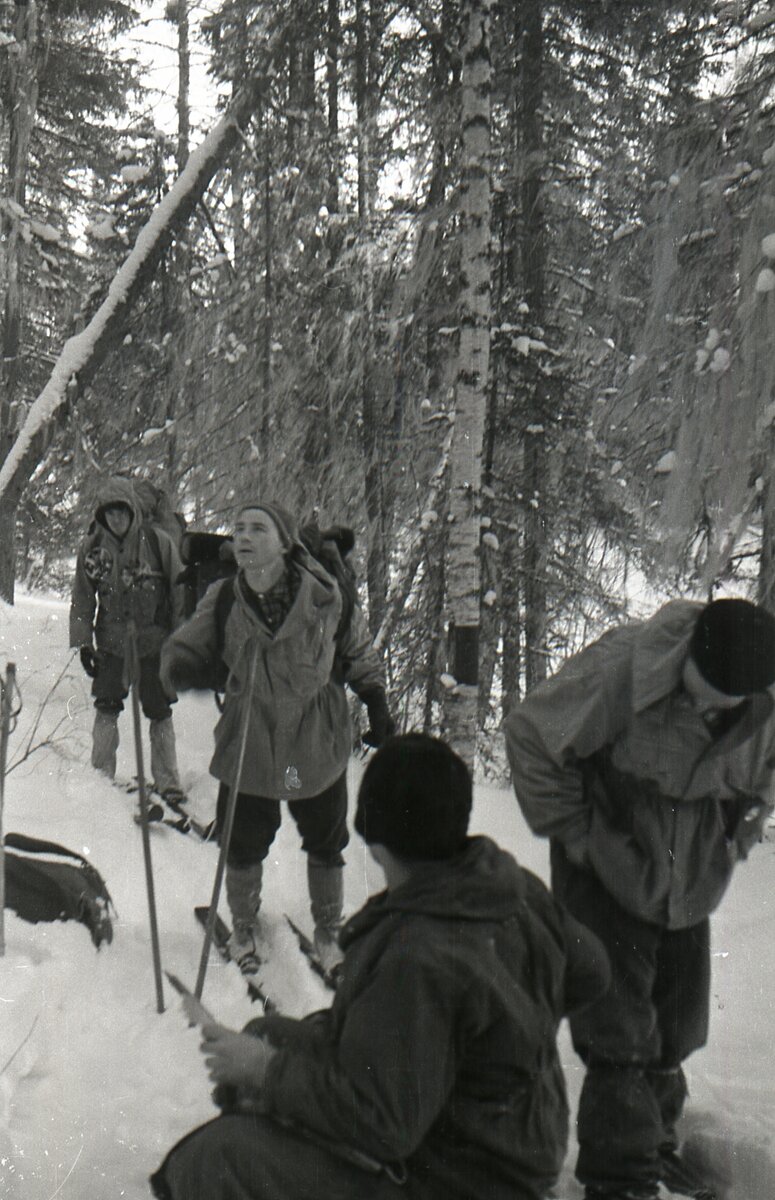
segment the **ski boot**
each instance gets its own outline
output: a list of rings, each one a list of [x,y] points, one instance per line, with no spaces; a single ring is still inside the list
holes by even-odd
[[[329,864],[312,857],[308,859],[308,884],[314,930],[313,939],[315,953],[323,970],[333,978],[343,959],[343,954],[339,945],[339,932],[342,926],[343,898],[343,868],[337,864]]]
[[[256,975],[261,965],[261,958],[258,952],[259,933],[257,923],[250,926],[236,926],[230,935],[227,945],[229,956],[239,967],[243,975]]]
[[[227,948],[230,956],[239,966],[244,975],[252,975],[258,972],[261,962],[258,946],[260,937],[258,914],[261,900],[262,862],[239,866],[227,863],[226,874],[226,887],[227,899],[232,918],[232,931]]]

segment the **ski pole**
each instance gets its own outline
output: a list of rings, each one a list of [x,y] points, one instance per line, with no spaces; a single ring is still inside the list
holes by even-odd
[[[152,865],[148,815],[148,803],[145,784],[139,694],[139,678],[140,672],[135,621],[131,619],[127,627],[127,662],[131,694],[138,787],[141,815],[141,825],[150,925],[153,964],[158,1012],[164,1013],[163,984]]]
[[[5,782],[8,741],[10,731],[12,698],[15,685],[15,664],[8,662],[6,670],[5,682],[0,681],[1,694],[0,701],[0,957],[5,955],[5,927],[4,920],[5,898],[5,857],[3,825]]]
[[[245,700],[241,720],[238,755],[227,802],[219,855],[195,988],[196,999],[201,1000],[205,979],[208,959],[217,917],[217,910],[226,863],[226,858],[231,838],[238,794],[240,788],[249,727],[258,656],[258,641],[256,641],[249,669],[247,687],[244,693]]]

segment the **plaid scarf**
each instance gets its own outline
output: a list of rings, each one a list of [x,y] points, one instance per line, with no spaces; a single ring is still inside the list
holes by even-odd
[[[243,575],[242,584],[245,597],[252,609],[272,635],[280,628],[293,605],[300,586],[300,576],[294,564],[286,563],[286,569],[277,581],[266,592],[257,593],[250,588]]]

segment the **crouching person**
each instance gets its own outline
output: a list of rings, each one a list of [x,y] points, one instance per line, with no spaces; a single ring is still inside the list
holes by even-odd
[[[331,1008],[300,1021],[273,1015],[251,1023],[242,1034],[211,1025],[204,1030],[203,1052],[224,1114],[181,1140],[152,1179],[154,1194],[164,1200],[461,1200],[540,1200],[555,1181],[564,1158],[568,1125],[565,1085],[556,1049],[556,1029],[564,1013],[599,996],[608,984],[608,964],[600,942],[566,914],[541,883],[487,837],[467,837],[472,791],[468,768],[444,743],[419,733],[389,739],[368,764],[360,787],[355,826],[384,872],[387,889],[369,900],[341,931],[345,968]]]

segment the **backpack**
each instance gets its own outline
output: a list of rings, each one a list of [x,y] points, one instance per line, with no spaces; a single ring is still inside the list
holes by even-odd
[[[174,511],[169,495],[165,491],[146,479],[132,480],[134,491],[143,516],[144,523],[157,526],[165,532],[178,550],[186,527],[185,518],[179,513]]]
[[[100,872],[81,855],[56,843],[9,832],[5,837],[5,906],[30,923],[74,919],[83,923],[88,927],[93,943],[98,949],[103,942],[111,943],[113,933],[110,911],[113,907],[111,898]],[[71,859],[69,863],[57,859]],[[11,853],[9,847],[20,853]]]
[[[232,551],[232,540],[228,535],[214,534],[187,530],[181,539],[180,554],[185,567],[175,582],[183,588],[183,606],[186,619],[192,615],[197,605],[210,585],[219,579],[227,578],[237,573]]]
[[[342,609],[335,634],[338,657],[341,644],[349,629],[353,612],[358,600],[356,573],[347,558],[355,545],[355,536],[350,528],[338,525],[322,530],[314,523],[308,523],[300,528],[299,539],[304,547],[336,581],[342,600]],[[215,606],[215,622],[217,634],[218,658],[213,667],[213,681],[211,685],[216,692],[224,692],[228,677],[228,669],[221,656],[225,640],[225,630],[228,617],[234,602],[234,577],[237,573],[234,565],[226,581],[219,590]]]

